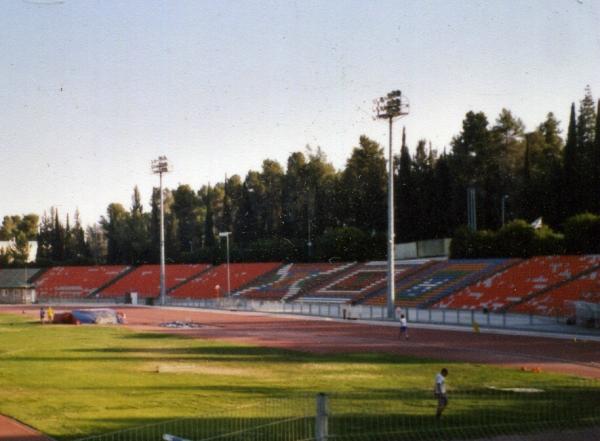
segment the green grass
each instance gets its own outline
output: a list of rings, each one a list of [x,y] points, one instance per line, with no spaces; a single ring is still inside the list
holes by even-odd
[[[546,373],[539,374],[466,363],[451,363],[379,354],[317,355],[172,336],[158,333],[140,333],[118,327],[53,325],[38,325],[18,316],[0,314],[0,413],[7,414],[60,440],[70,440],[141,425],[181,418],[202,418],[202,424],[238,427],[242,418],[248,424],[288,415],[307,415],[314,411],[314,393],[322,391],[330,394],[331,428],[335,433],[375,433],[387,430],[396,433],[434,426],[435,403],[431,396],[433,378],[443,365],[449,368],[450,404],[444,419],[444,431],[470,436],[493,427],[507,431],[535,429],[541,422],[579,426],[598,423],[593,410],[600,407],[600,389],[597,383]],[[502,391],[490,388],[524,387],[544,389],[542,394],[526,394]],[[312,419],[308,418],[300,424],[311,426]],[[198,426],[198,421],[189,420],[189,427]],[[383,439],[379,435],[360,439]]]

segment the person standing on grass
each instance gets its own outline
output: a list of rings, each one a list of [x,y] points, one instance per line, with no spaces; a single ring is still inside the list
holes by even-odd
[[[400,319],[400,337],[402,337],[403,336],[407,341],[408,337],[407,320],[407,319],[405,315],[403,314],[401,314]]]
[[[52,307],[50,306],[49,306],[47,311],[48,321],[49,323],[53,323],[54,315],[54,311]]]
[[[42,307],[41,307],[39,312],[39,316],[41,324],[44,324],[45,320],[45,309]]]
[[[448,370],[445,368],[443,368],[440,373],[437,374],[435,379],[434,394],[438,401],[438,405],[436,414],[436,418],[440,419],[442,414],[448,403],[446,388],[445,379],[448,374]]]

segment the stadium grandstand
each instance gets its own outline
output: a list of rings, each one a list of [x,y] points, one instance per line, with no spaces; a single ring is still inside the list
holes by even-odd
[[[291,263],[282,267],[277,271],[258,278],[245,288],[236,292],[235,296],[248,299],[259,300],[291,301],[321,284],[326,282],[332,278],[337,277],[357,264],[353,262],[351,263]]]
[[[425,308],[449,295],[507,267],[519,263],[519,259],[454,259],[446,261],[440,261],[426,267],[421,270],[396,279],[396,305],[404,307],[416,307]],[[385,305],[387,288],[385,286],[374,292],[361,303],[372,305]]]
[[[595,304],[600,304],[600,269],[594,269],[581,275],[575,279],[568,281],[553,288],[531,296],[525,299],[520,303],[508,308],[510,312],[540,315],[569,317],[575,315],[575,302],[587,302]]]
[[[546,292],[584,274],[600,265],[600,256],[596,255],[578,256],[557,255],[553,256],[540,256],[531,258],[497,273],[458,292],[450,295],[435,303],[433,307],[460,309],[482,309],[492,311],[499,311],[507,308],[539,293]]]
[[[387,283],[387,266],[386,262],[376,261],[372,261],[354,266],[347,271],[332,280],[305,293],[297,298],[297,300],[308,302],[356,303],[385,287]],[[424,269],[435,262],[432,260],[423,260],[419,259],[396,262],[395,267],[395,280],[399,279],[415,272]]]
[[[143,298],[155,298],[159,296],[160,292],[160,265],[142,265],[127,272],[118,277],[96,293],[96,297],[107,298],[124,297],[132,293],[137,293],[138,297]],[[167,290],[177,286],[209,269],[211,266],[207,264],[170,264],[165,266],[165,285]]]
[[[38,299],[71,299],[87,297],[94,294],[101,289],[118,276],[129,270],[130,267],[125,265],[106,265],[104,266],[59,266],[50,268],[44,272],[35,280],[36,292]]]
[[[213,267],[179,286],[174,288],[168,293],[169,297],[176,298],[198,299],[215,298],[221,297],[226,295],[228,286],[227,277],[228,266],[229,268],[231,293],[243,287],[258,277],[277,270],[281,267],[282,263],[274,263],[241,263],[223,264],[216,267]]]

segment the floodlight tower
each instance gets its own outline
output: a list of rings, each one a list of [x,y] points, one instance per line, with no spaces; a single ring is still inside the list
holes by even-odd
[[[393,90],[385,96],[374,100],[374,118],[388,120],[389,122],[389,160],[388,183],[388,281],[387,304],[387,315],[388,319],[393,319],[395,314],[395,298],[394,273],[395,269],[394,262],[395,252],[394,247],[395,243],[394,224],[394,194],[393,185],[394,181],[392,143],[392,132],[393,120],[399,118],[408,114],[409,106],[408,100],[402,94],[400,90]]]
[[[159,175],[160,187],[160,302],[161,306],[165,304],[166,296],[166,289],[165,282],[166,278],[165,263],[165,249],[164,226],[164,212],[163,189],[163,174],[171,171],[170,165],[166,157],[167,156],[159,156],[158,159],[152,160],[151,167],[153,173]]]

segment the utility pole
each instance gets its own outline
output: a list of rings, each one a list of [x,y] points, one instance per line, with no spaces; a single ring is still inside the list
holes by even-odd
[[[393,192],[394,177],[392,143],[392,136],[393,120],[399,118],[408,114],[409,107],[408,100],[402,94],[400,90],[396,90],[389,93],[384,97],[380,97],[374,101],[374,118],[388,120],[389,124],[389,144],[388,197],[388,263],[387,261],[388,270],[387,315],[388,319],[393,319],[395,315],[395,245],[394,222],[394,190]]]

